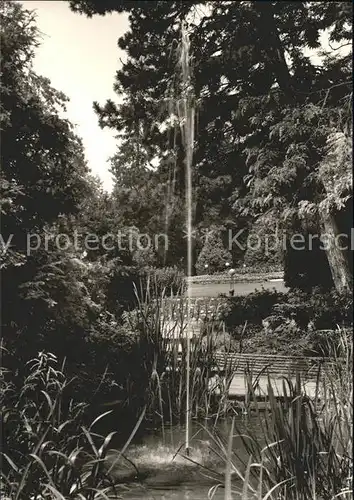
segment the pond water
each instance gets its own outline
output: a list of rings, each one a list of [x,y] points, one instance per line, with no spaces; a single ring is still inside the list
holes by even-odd
[[[140,442],[132,444],[126,452],[125,459],[120,459],[119,463],[114,466],[114,473],[124,484],[121,494],[124,499],[137,500],[206,500],[211,487],[218,483],[223,484],[225,465],[222,459],[214,450],[221,451],[212,438],[213,423],[193,423],[190,455],[187,459],[184,452],[185,430],[182,426],[167,427],[163,434],[161,430],[149,432]],[[236,418],[237,432],[244,432],[255,437],[260,436],[260,429],[255,416],[247,418],[241,416]],[[247,463],[248,456],[243,447],[241,438],[235,437],[233,447],[239,456],[239,470],[243,473],[245,469],[242,460]],[[231,421],[222,421],[215,426],[215,430],[221,438],[226,440],[230,430]],[[224,500],[224,490],[221,486],[214,496],[214,500]],[[238,479],[232,483],[237,489],[242,487],[242,482]],[[117,455],[113,451],[107,459],[111,464]],[[137,470],[139,475],[137,479]]]

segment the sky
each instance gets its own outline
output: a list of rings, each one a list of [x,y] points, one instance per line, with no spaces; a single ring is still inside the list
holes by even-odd
[[[28,10],[36,10],[37,18],[37,26],[43,35],[43,42],[37,51],[34,62],[34,68],[36,72],[50,79],[53,87],[65,93],[71,99],[67,106],[67,118],[77,126],[77,134],[82,138],[85,149],[86,158],[93,174],[99,176],[105,189],[111,191],[112,181],[107,160],[116,150],[117,141],[114,137],[114,131],[99,128],[98,120],[92,106],[94,100],[103,105],[108,98],[118,100],[113,90],[114,75],[121,65],[120,58],[124,59],[125,53],[118,48],[117,41],[129,28],[128,15],[115,13],[102,16],[95,16],[91,19],[71,11],[68,2],[60,1],[34,1],[26,0],[23,4]]]

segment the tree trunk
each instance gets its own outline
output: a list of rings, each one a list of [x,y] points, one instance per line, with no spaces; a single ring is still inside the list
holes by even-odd
[[[274,15],[272,2],[256,1],[255,3],[261,16],[260,31],[263,36],[264,40],[268,40],[268,47],[264,47],[268,53],[269,61],[280,89],[292,101],[294,97],[292,78],[285,57],[284,48],[280,39],[279,33]]]
[[[343,292],[346,290],[352,290],[353,286],[353,278],[351,274],[348,259],[349,252],[342,249],[343,245],[343,241],[340,240],[339,236],[340,234],[334,216],[327,213],[321,213],[322,238],[324,236],[324,241],[325,249],[334,284],[335,287],[338,292]]]

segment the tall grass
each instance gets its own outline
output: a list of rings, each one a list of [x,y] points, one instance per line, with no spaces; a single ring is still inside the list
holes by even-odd
[[[218,318],[219,313],[218,306],[213,300],[196,301],[191,304],[180,295],[172,297],[156,296],[152,289],[154,285],[150,283],[144,293],[137,293],[138,308],[126,314],[126,320],[132,330],[139,333],[142,355],[141,362],[145,368],[146,377],[150,382],[146,392],[147,415],[158,420],[161,424],[163,430],[167,421],[171,424],[184,421],[186,413],[186,387],[187,339],[189,335],[190,345],[189,361],[190,369],[190,381],[189,396],[190,414],[192,418],[203,418],[220,417],[228,412],[230,408],[228,395],[231,382],[237,368],[237,361],[230,362],[228,355],[233,347],[224,335],[224,343],[220,345],[220,333],[223,328]],[[225,359],[224,366],[220,367],[215,361],[216,349],[223,350]]]
[[[106,454],[115,433],[103,436],[96,432],[97,425],[109,412],[100,415],[89,426],[85,426],[84,415],[86,404],[75,404],[66,397],[66,390],[70,383],[63,374],[64,366],[58,367],[58,361],[54,355],[43,352],[27,364],[28,374],[24,381],[16,388],[9,377],[9,373],[2,369],[1,389],[3,445],[1,453],[1,481],[0,492],[1,498],[14,500],[45,499],[83,499],[88,500],[107,499],[112,492],[117,499],[119,492],[105,466]]]
[[[317,379],[315,394],[306,394],[299,373],[294,382],[284,377],[283,386],[283,393],[285,397],[280,400],[276,398],[270,379],[268,383],[268,410],[261,413],[258,404],[255,391],[251,389],[251,398],[255,407],[262,438],[242,434],[235,424],[235,433],[232,424],[228,440],[210,432],[214,451],[225,458],[225,500],[235,498],[261,500],[328,500],[338,498],[349,500],[353,495],[352,485],[353,463],[353,419],[352,342],[339,331],[339,342],[333,349],[333,362],[323,375]],[[244,457],[244,451],[240,454],[240,448],[230,445],[236,435],[243,445],[243,450],[247,450],[248,462]],[[210,492],[210,498],[214,496],[218,484]],[[238,485],[240,478],[243,485],[241,489]],[[237,478],[237,483],[233,482],[233,478]]]
[[[89,425],[85,424],[86,403],[74,404],[66,395],[70,381],[66,379],[63,368],[52,354],[41,353],[27,365],[28,374],[24,381],[15,387],[12,376],[3,367],[0,371],[0,401],[2,408],[3,440],[0,495],[6,499],[82,499],[89,500],[118,498],[122,491],[116,481],[116,464],[124,455],[135,432],[145,417],[157,419],[164,434],[166,426],[185,419],[185,395],[186,319],[192,315],[186,312],[187,303],[180,297],[155,296],[150,283],[144,293],[136,291],[139,308],[126,315],[126,321],[138,334],[147,381],[144,408],[131,436],[110,467],[106,459],[115,433],[104,436],[97,432],[97,426],[110,412],[100,415]],[[255,409],[262,438],[244,434],[233,419],[228,437],[219,436],[209,425],[205,430],[210,436],[212,452],[225,462],[225,472],[214,471],[216,483],[209,493],[211,499],[219,488],[224,488],[225,500],[236,498],[255,500],[328,500],[336,498],[352,499],[353,390],[352,371],[353,359],[352,340],[339,330],[337,344],[327,346],[333,361],[318,377],[315,394],[306,394],[300,375],[294,381],[284,377],[281,401],[276,396],[269,378],[267,396],[268,408],[262,412],[258,403],[257,384],[260,375],[249,369],[245,375],[249,391],[248,401]],[[230,413],[229,392],[231,381],[238,369],[235,357],[229,355],[232,347],[226,340],[222,348],[226,359],[221,374],[214,358],[216,349],[221,347],[216,334],[220,332],[217,307],[211,310],[210,303],[194,305],[193,317],[203,332],[192,338],[190,355],[191,371],[190,404],[193,419],[210,418],[214,422]]]

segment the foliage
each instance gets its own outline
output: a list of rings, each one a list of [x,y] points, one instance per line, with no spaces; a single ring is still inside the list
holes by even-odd
[[[299,250],[295,247],[293,248],[287,239],[287,247],[284,253],[284,282],[289,288],[296,289],[300,289],[309,293],[315,287],[321,287],[325,292],[333,287],[333,280],[325,251],[321,247],[321,243],[318,238],[312,238],[312,233],[303,229],[297,232],[304,236],[304,249]]]
[[[181,256],[176,244],[182,242],[184,223],[185,168],[183,164],[183,151],[181,134],[178,123],[170,116],[180,99],[180,80],[176,75],[175,67],[177,63],[176,42],[180,35],[179,23],[172,22],[172,19],[184,19],[189,12],[192,4],[150,2],[150,4],[134,4],[125,3],[116,6],[118,10],[129,10],[132,20],[131,31],[119,41],[121,48],[128,52],[129,63],[117,74],[116,89],[118,94],[124,94],[124,101],[121,106],[109,101],[105,106],[95,105],[102,126],[109,126],[119,131],[123,142],[114,162],[113,169],[120,161],[119,172],[124,164],[130,165],[129,172],[135,173],[131,167],[141,159],[140,168],[142,174],[137,186],[146,175],[146,171],[153,158],[156,162],[155,172],[149,172],[148,178],[150,183],[141,190],[145,199],[145,191],[159,191],[163,209],[155,210],[149,205],[144,213],[149,214],[151,219],[156,220],[157,214],[162,213],[168,232],[171,245],[167,262],[180,265]],[[196,227],[203,223],[203,227],[209,227],[213,224],[219,224],[221,218],[228,227],[236,227],[230,215],[231,204],[226,198],[231,195],[233,178],[242,179],[242,172],[233,168],[235,163],[235,154],[231,151],[220,156],[214,144],[227,143],[228,148],[230,140],[220,126],[221,122],[217,117],[217,127],[213,126],[215,107],[206,105],[197,112],[206,112],[212,115],[208,120],[211,126],[210,133],[202,123],[203,129],[213,141],[206,154],[196,143],[196,163],[207,163],[205,173],[194,170],[192,179],[195,202],[195,219]],[[113,6],[103,5],[99,7],[93,2],[87,11],[87,6],[73,1],[72,8],[92,15],[97,7],[102,14],[105,9],[112,10]],[[222,162],[222,167],[211,173],[213,166],[218,165]],[[150,199],[158,203],[158,198],[153,195]],[[135,223],[139,227],[145,227],[140,221]],[[117,181],[117,193],[122,189]],[[139,76],[135,78],[133,66]],[[140,207],[141,200],[133,205]],[[161,46],[169,48],[161,52]],[[197,239],[196,244],[200,246],[201,240]],[[143,47],[140,43],[144,39]]]
[[[284,278],[286,285],[292,288],[299,288],[308,292],[315,287],[320,287],[326,291],[333,287],[333,279],[325,250],[326,238],[321,239],[321,228],[315,216],[306,221],[297,219],[293,223],[293,233],[303,235],[303,249],[299,250],[299,246],[291,245],[291,233],[288,238],[284,258]],[[348,266],[351,274],[352,272],[351,246],[349,242],[351,238],[351,230],[353,218],[353,206],[352,201],[347,201],[345,205],[341,210],[334,218],[336,224],[338,228],[338,232],[343,237],[337,237],[338,244],[342,245],[343,248],[347,247],[347,251],[344,251],[348,260]]]
[[[72,9],[90,16],[114,11],[129,12],[132,27],[119,41],[120,48],[127,51],[127,60],[116,74],[115,87],[117,94],[125,97],[119,106],[110,100],[103,106],[95,103],[101,125],[112,127],[136,143],[137,132],[149,162],[155,156],[159,161],[158,178],[172,179],[171,188],[176,195],[183,198],[185,177],[181,138],[175,117],[171,118],[170,99],[178,100],[180,93],[174,48],[179,37],[182,22],[187,22],[191,42],[192,80],[198,117],[196,121],[193,174],[196,228],[220,224],[227,226],[250,229],[259,216],[266,214],[279,222],[285,219],[289,228],[296,217],[319,219],[323,210],[338,211],[352,195],[352,179],[349,171],[352,104],[351,81],[351,48],[352,7],[349,2],[281,2],[231,3],[209,2],[207,6],[193,2],[121,2],[117,3],[73,0],[70,4]],[[328,37],[329,49],[321,50],[322,39]],[[327,253],[331,266],[340,265]]]
[[[139,300],[137,309],[124,315],[126,327],[138,336],[140,349],[141,380],[135,374],[130,378],[146,388],[145,395],[148,415],[151,420],[160,422],[163,432],[166,423],[180,422],[185,418],[186,406],[186,374],[187,344],[186,336],[189,328],[185,320],[188,309],[188,301],[178,300],[167,300],[160,296],[152,302],[151,298],[154,289],[153,284]],[[195,311],[193,317],[197,319],[194,326],[202,331],[200,335],[194,335],[191,340],[190,357],[190,413],[194,418],[226,415],[230,408],[227,396],[231,381],[237,368],[232,363],[227,366],[224,383],[214,375],[219,372],[214,357],[217,348],[223,352],[226,357],[232,348],[232,341],[228,335],[219,335],[220,324],[216,317],[218,311],[211,311],[204,305],[202,311]],[[215,391],[219,391],[221,398],[215,398]],[[212,376],[218,380],[211,380]],[[194,304],[195,310],[199,307]]]
[[[232,264],[232,257],[230,251],[225,248],[221,236],[221,231],[215,228],[211,229],[205,240],[204,246],[198,256],[196,264],[196,269],[198,274],[211,274],[224,271],[227,263]]]
[[[238,335],[239,326],[243,326],[247,321],[247,333],[252,325],[264,326],[269,323],[271,331],[275,331],[275,335],[286,339],[286,335],[303,337],[307,331],[324,330],[334,330],[337,326],[346,327],[351,326],[353,314],[352,298],[350,294],[339,294],[333,290],[326,293],[316,289],[309,293],[298,290],[289,291],[285,294],[272,290],[263,290],[249,294],[245,296],[227,297],[220,306],[220,318],[225,322],[226,328],[234,334]],[[260,337],[267,337],[267,331],[258,329]],[[280,345],[283,341],[279,337]]]
[[[344,294],[340,294],[335,291],[324,293],[320,290],[313,290],[312,293],[307,293],[297,290],[288,293],[286,301],[274,305],[273,309],[277,313],[289,319],[293,319],[299,327],[305,329],[311,324],[313,329],[319,330],[324,329],[334,329],[338,326],[351,326],[353,317],[353,305],[351,293]]]
[[[180,295],[186,290],[185,274],[176,267],[164,267],[162,268],[151,268],[147,270],[148,274],[153,282],[157,283],[156,284],[155,292],[157,296],[161,296],[163,293],[165,296],[176,295]]]
[[[184,90],[176,64],[179,55],[174,49],[181,32],[182,21],[187,21],[192,47],[190,66],[198,129],[189,131],[196,136],[192,177],[196,228],[195,254],[199,251],[198,270],[219,271],[236,256],[225,249],[220,234],[220,227],[258,231],[263,213],[271,220],[285,219],[291,229],[301,220],[319,227],[321,215],[339,212],[338,225],[352,195],[352,180],[348,169],[351,159],[349,135],[351,131],[350,56],[334,50],[323,55],[323,65],[317,65],[304,54],[305,48],[319,49],[319,37],[327,29],[331,43],[350,43],[351,8],[347,2],[211,2],[201,12],[195,2],[106,2],[71,0],[71,8],[90,15],[118,10],[130,12],[131,30],[119,40],[119,47],[127,51],[127,60],[116,74],[115,87],[121,103],[93,104],[102,125],[117,130],[121,143],[110,164],[116,182],[112,196],[105,194],[97,181],[89,176],[81,142],[69,121],[61,117],[68,99],[33,71],[33,60],[39,37],[33,14],[14,1],[0,3],[1,39],[1,89],[2,171],[0,180],[2,227],[2,328],[8,371],[1,371],[1,402],[4,409],[5,456],[4,493],[19,499],[49,495],[71,498],[80,494],[88,499],[104,497],[108,484],[102,461],[113,434],[105,438],[84,428],[95,410],[77,402],[90,400],[95,407],[111,408],[110,421],[124,420],[128,427],[147,405],[148,415],[161,420],[181,418],[185,413],[186,347],[184,331],[185,303],[171,302],[177,313],[171,322],[164,314],[163,294],[176,295],[184,290],[185,282],[181,268],[185,262],[185,204],[184,123],[178,110]],[[309,278],[309,265],[302,274],[297,261],[292,270],[286,269],[286,283],[297,284],[312,293],[281,294],[266,290],[228,300],[221,315],[230,329],[248,322],[259,328],[265,318],[273,325],[266,341],[275,348],[285,341],[313,352],[324,348],[334,333],[303,331],[311,322],[313,328],[330,328],[351,322],[352,303],[345,295],[317,293],[313,288],[325,274],[324,260],[313,260],[317,274]],[[322,483],[335,495],[348,469],[347,455],[335,455],[327,430],[335,436],[338,420],[325,421],[323,429],[313,418],[312,407],[298,395],[298,387],[289,389],[297,400],[284,410],[272,408],[276,419],[268,429],[287,468],[276,466],[271,447],[268,466],[275,472],[275,484],[288,469],[301,484],[300,492],[309,493],[304,474],[304,449],[313,460],[305,469],[311,479],[318,473]],[[215,347],[229,349],[231,342],[225,332],[218,339],[214,315],[210,322],[198,323],[203,334],[197,337],[191,353],[191,414],[207,416],[214,411],[209,379],[215,369],[213,355]],[[131,235],[136,247],[141,232],[169,236],[168,248],[159,245],[153,252],[120,247],[116,227]],[[75,233],[81,238],[91,234],[101,238],[111,233],[112,247],[82,248],[71,241],[62,248],[57,239]],[[216,411],[217,416],[229,409],[227,395],[234,372],[230,366]],[[29,253],[27,235],[40,239],[39,248]],[[56,365],[56,356],[66,359],[67,378]],[[327,484],[317,452],[326,454]],[[282,448],[279,436],[283,435],[292,452]],[[214,230],[202,247],[205,228]],[[165,329],[176,337],[170,345]],[[343,406],[341,416],[352,418]],[[299,470],[292,468],[299,460]]]
[[[99,435],[95,430],[95,424],[105,416],[101,415],[92,422],[89,428],[85,427],[83,416],[87,406],[84,402],[78,404],[67,398],[67,389],[69,382],[57,362],[55,356],[41,352],[38,356],[27,364],[26,375],[16,389],[10,381],[5,390],[3,384],[1,392],[3,441],[2,458],[2,483],[1,490],[2,498],[14,498],[23,499],[47,497],[73,499],[80,495],[91,500],[107,498],[106,493],[115,489],[112,481],[107,474],[104,467],[104,460],[114,433],[104,436]],[[7,372],[4,376],[5,381],[9,379],[11,374]]]
[[[46,341],[52,341],[52,347],[59,345],[58,337],[70,352],[81,341],[86,327],[97,314],[94,301],[85,286],[84,271],[79,258],[81,253],[70,244],[66,252],[52,241],[61,232],[63,219],[67,216],[73,217],[79,211],[83,198],[90,196],[93,187],[85,161],[81,141],[75,134],[71,123],[60,116],[67,100],[64,95],[51,87],[49,81],[32,70],[34,51],[38,45],[39,33],[34,21],[34,15],[16,2],[2,2],[0,6],[1,26],[1,118],[2,140],[1,156],[2,170],[1,175],[2,201],[1,228],[3,241],[10,239],[10,249],[1,252],[2,284],[2,332],[4,340],[11,349],[16,345],[21,344],[22,353],[29,356],[37,352],[37,340],[47,334]],[[32,251],[29,247],[33,240],[38,244],[37,251]],[[73,328],[74,323],[77,328],[74,335]]]
[[[256,418],[262,435],[254,437],[239,427],[235,418],[229,426],[229,434],[226,438],[208,430],[211,451],[224,458],[226,472],[224,482],[219,482],[209,490],[209,495],[211,499],[218,488],[223,485],[229,492],[229,496],[238,494],[242,499],[265,500],[270,498],[274,500],[306,500],[342,498],[349,500],[353,493],[353,481],[352,472],[353,462],[352,451],[353,433],[352,429],[353,417],[353,383],[351,373],[352,361],[352,343],[343,340],[339,331],[335,348],[336,356],[332,367],[321,380],[316,383],[315,394],[309,394],[304,387],[302,378],[298,374],[295,381],[285,378],[283,382],[284,397],[279,400],[269,378],[267,394],[268,409],[262,412],[250,379],[248,382],[252,401],[256,409]],[[240,449],[245,449],[247,454],[240,453]],[[235,438],[241,439],[242,447],[239,441],[235,442]]]
[[[114,187],[111,197],[111,201],[115,214],[115,223],[124,233],[126,228],[134,228],[135,236],[133,246],[135,254],[139,254],[136,247],[136,240],[140,233],[148,237],[153,248],[155,264],[160,266],[179,262],[184,256],[184,249],[181,245],[185,221],[183,210],[184,203],[173,195],[169,183],[154,169],[145,163],[136,165],[134,156],[124,157],[128,153],[125,149],[121,149],[111,160]],[[152,254],[152,249],[148,252]],[[147,243],[142,242],[143,246]]]
[[[152,248],[149,248],[145,249],[137,249],[133,254],[133,262],[136,266],[141,267],[147,266],[150,267],[156,265],[157,258],[156,254]]]
[[[152,299],[159,297],[163,294],[167,296],[183,292],[185,286],[184,281],[184,274],[175,267],[157,268],[152,267],[124,266],[123,265],[110,263],[110,276],[105,291],[104,289],[106,303],[109,311],[114,314],[118,319],[122,312],[136,307],[138,303],[137,294],[139,298],[143,297],[148,289]]]
[[[264,328],[250,325],[244,334],[233,332],[233,337],[239,337],[243,352],[248,353],[271,355],[270,354],[285,356],[304,357],[317,357],[330,356],[328,349],[328,343],[334,341],[338,338],[338,330],[311,330],[303,329],[287,319],[280,316],[278,318],[284,322],[276,328]]]
[[[2,336],[8,352],[8,367],[18,370],[18,376],[24,375],[26,362],[44,349],[67,361],[67,374],[76,378],[67,391],[76,401],[91,399],[98,406],[121,397],[124,402],[130,395],[127,381],[139,358],[139,352],[134,347],[134,341],[119,326],[120,314],[124,309],[135,306],[134,283],[139,284],[140,268],[132,268],[132,252],[128,249],[120,250],[116,228],[127,229],[120,225],[120,211],[96,180],[89,176],[81,141],[75,134],[73,126],[62,116],[68,98],[51,87],[49,81],[33,71],[33,59],[40,35],[36,27],[34,14],[15,2],[2,2],[0,7],[1,23],[1,85],[2,171],[0,184],[2,201],[2,237],[5,242],[11,237],[9,250],[1,255],[2,277]],[[92,235],[101,240],[106,234],[113,234],[112,249],[108,250],[100,244],[88,246],[84,242],[86,237]],[[141,409],[137,388],[135,401],[130,401],[129,418]],[[29,250],[29,236],[32,242],[39,243],[38,248]],[[101,389],[92,393],[92,383]]]
[[[314,345],[310,339],[311,335],[309,332],[302,330],[297,326],[285,320],[282,325],[274,329],[268,329],[260,327],[253,327],[247,328],[246,334],[242,338],[242,350],[246,353],[251,353],[271,355],[294,356],[316,356],[318,353],[318,345]]]
[[[2,2],[0,7],[1,27],[1,96],[1,119],[2,139],[1,158],[2,162],[1,183],[3,203],[2,208],[2,236],[5,241],[12,235],[11,250],[2,257],[2,266],[11,265],[11,256],[17,256],[16,261],[20,266],[26,254],[26,233],[38,233],[42,236],[44,226],[53,222],[61,213],[76,213],[80,200],[84,194],[90,192],[86,178],[88,171],[84,158],[82,143],[74,133],[72,125],[65,119],[60,117],[59,112],[65,108],[66,97],[51,87],[49,80],[34,73],[32,66],[34,51],[38,44],[39,33],[35,26],[33,13],[24,9],[20,4],[12,2]]]
[[[282,302],[286,300],[286,295],[275,290],[267,290],[263,289],[251,293],[246,296],[240,296],[230,297],[226,299],[225,303],[220,310],[221,318],[225,323],[227,329],[231,329],[239,325],[243,325],[246,321],[251,324],[262,324],[262,320],[269,316],[272,312],[273,306],[277,303]]]
[[[276,269],[283,266],[283,244],[282,233],[277,222],[266,217],[260,217],[253,225],[247,237],[247,247],[244,254],[243,262],[248,269],[252,269],[253,272],[260,268]]]
[[[225,321],[227,329],[238,342],[243,352],[252,353],[277,354],[293,356],[329,356],[328,343],[334,342],[338,336],[338,327],[351,329],[353,317],[353,306],[351,294],[339,294],[333,290],[326,293],[320,290],[309,293],[294,289],[286,294],[268,296],[268,291],[265,293],[251,294],[247,297],[237,297],[225,299],[224,305],[220,307],[221,316]]]
[[[314,330],[307,332],[306,341],[304,344],[303,352],[305,356],[311,356],[322,357],[322,356],[334,359],[338,358],[338,352],[334,352],[333,348],[338,342],[338,337],[349,345],[351,340],[351,330],[346,328],[341,330],[338,328],[331,330],[327,329],[323,330]]]

